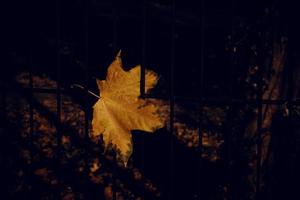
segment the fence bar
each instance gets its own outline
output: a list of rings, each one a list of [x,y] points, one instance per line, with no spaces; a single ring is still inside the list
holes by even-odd
[[[118,50],[117,47],[117,33],[118,29],[117,25],[118,21],[118,9],[117,11],[118,0],[113,0],[112,17],[113,15],[113,42],[112,46],[113,48],[113,52],[116,54]],[[114,160],[113,171],[113,175],[112,177],[113,181],[112,186],[113,196],[113,200],[117,200],[117,184],[116,186],[117,180],[116,182],[117,176],[117,161],[116,152],[113,153]]]
[[[296,169],[298,165],[299,161],[299,128],[297,128],[300,126],[295,123],[300,124],[299,117],[294,115],[295,110],[290,110],[296,108],[292,108],[292,102],[294,102],[293,98],[297,98],[299,88],[296,84],[297,78],[300,79],[299,75],[298,77],[294,76],[293,72],[297,72],[295,74],[299,74],[296,68],[299,67],[296,56],[294,47],[292,47],[292,43],[288,44],[285,50],[287,55],[293,55],[295,56],[290,56],[291,61],[286,62],[287,72],[287,82],[288,80],[287,87],[288,91],[287,92],[287,107],[288,111],[287,120],[290,127],[289,129],[291,136],[285,135],[288,137],[292,137],[295,141],[288,143],[292,145],[292,148],[288,147],[290,152],[291,150],[296,153],[292,154],[291,152],[290,155],[286,155],[286,157],[290,156],[290,162],[291,167],[288,168],[291,170],[290,174],[297,172],[298,170]],[[293,195],[299,195],[297,190],[295,189],[299,187],[294,187],[289,192]],[[295,181],[298,179],[293,177],[287,185],[294,185],[293,180]],[[296,121],[298,117],[298,122],[296,122]],[[295,177],[299,177],[299,174],[298,176]]]
[[[143,99],[144,98],[145,92],[145,77],[146,53],[146,30],[147,10],[147,4],[146,0],[143,0],[142,5],[142,40],[142,63],[141,67],[140,82],[140,95]]]
[[[232,199],[233,184],[232,179],[233,173],[232,169],[233,165],[233,161],[232,157],[233,151],[232,151],[233,123],[234,118],[233,111],[233,107],[234,105],[232,100],[234,99],[234,79],[235,67],[237,63],[237,59],[236,55],[235,48],[234,46],[231,46],[230,50],[230,54],[229,85],[229,94],[230,102],[228,105],[228,112],[227,110],[228,116],[228,120],[226,138],[227,143],[226,146],[226,151],[227,174],[227,191],[226,198],[228,199]],[[231,0],[231,34],[235,33],[234,32],[234,23],[235,17],[234,19],[235,5],[235,1]]]
[[[262,86],[263,87],[262,71],[261,68],[258,72],[258,82],[257,101],[257,108],[258,112],[257,117],[257,134],[256,149],[257,153],[256,166],[256,177],[255,194],[256,200],[259,200],[261,197],[260,185],[261,185],[261,168],[262,148],[262,136],[263,132],[262,128],[263,118],[263,104],[262,102],[263,90]]]
[[[112,19],[113,21],[113,43],[112,45],[114,53],[118,53],[116,52],[120,49],[117,49],[117,37],[118,39],[117,33],[118,29],[117,25],[118,21],[118,13],[117,15],[118,11],[117,10],[118,0],[114,0],[113,3],[112,13],[113,17]]]
[[[85,17],[84,21],[85,39],[85,67],[86,65],[84,72],[85,70],[85,78],[84,82],[85,94],[85,103],[84,107],[85,117],[85,138],[87,143],[89,140],[89,125],[88,112],[89,108],[88,99],[89,95],[88,91],[89,83],[89,67],[88,69],[89,63],[89,2],[90,1],[86,0],[85,5],[84,15]]]
[[[88,101],[89,95],[88,91],[89,83],[89,0],[86,0],[84,3],[83,17],[84,17],[83,29],[85,30],[84,36],[85,48],[85,67],[83,68],[84,72],[84,123],[84,138],[85,158],[84,158],[86,166],[84,169],[85,176],[88,176],[89,172],[89,155],[91,151],[89,136],[89,117],[88,113],[89,109],[89,105]],[[85,189],[84,191],[86,196],[88,197],[88,191],[86,187],[84,187]]]
[[[57,131],[57,167],[60,168],[60,164],[61,146],[61,98],[61,67],[60,48],[60,41],[59,43],[61,36],[61,14],[60,16],[61,8],[61,2],[60,0],[56,0],[56,26],[57,24],[56,31],[56,35],[57,39],[56,48],[57,51],[56,56],[57,61],[56,66],[57,85],[56,90],[56,100],[57,105],[56,109],[57,113],[57,119],[56,117],[57,125],[56,129]],[[59,183],[59,187],[57,193],[55,194],[57,198],[60,198],[60,193],[61,187]]]
[[[146,34],[147,28],[147,1],[145,0],[143,0],[142,5],[142,62],[141,66],[140,83],[140,94],[141,98],[144,98],[145,94],[145,78],[146,60],[147,60],[146,55]],[[141,156],[142,154],[141,161],[141,170],[143,174],[144,172],[144,176],[142,176],[143,181],[144,183],[145,177],[144,179],[145,173],[145,136],[146,135],[142,134],[142,151]],[[145,199],[145,187],[143,187],[142,192],[142,199]]]
[[[203,135],[203,121],[202,123],[203,117],[204,96],[205,92],[204,91],[205,84],[204,86],[205,60],[205,27],[205,0],[201,0],[201,11],[201,15],[200,30],[201,28],[200,37],[200,78],[199,93],[200,97],[198,102],[199,102],[199,111],[198,121],[199,119],[198,127],[199,131],[198,144],[198,148],[197,150],[199,154],[198,165],[198,193],[197,195],[199,199],[200,199],[202,192],[202,185],[203,183],[201,179],[202,179],[202,175],[203,159],[202,160],[203,145],[202,141]]]
[[[187,101],[198,102],[202,100],[202,101],[204,105],[227,105],[231,103],[235,105],[239,105],[250,104],[256,105],[257,104],[257,100],[253,99],[254,100],[240,99],[231,99],[233,100],[224,99],[206,98],[204,97],[201,99],[202,98],[186,97],[173,95],[175,99],[181,101]],[[290,105],[300,105],[300,99],[291,100],[285,99],[278,99],[274,100],[270,99],[262,99],[261,101],[264,106],[265,104],[272,105],[281,105],[286,103],[289,101]],[[57,94],[56,89],[46,88],[33,88],[31,92],[35,93]],[[2,88],[8,91],[12,91],[23,93],[30,93],[30,88],[26,88],[18,86],[14,87],[9,86],[9,87]],[[145,93],[144,98],[159,99],[165,99],[165,100],[169,99],[169,96],[154,95],[156,96],[146,94]],[[73,90],[66,88],[61,88],[60,91],[61,94],[71,94]],[[89,95],[92,95],[90,90],[88,90]],[[85,87],[80,88],[81,89]]]
[[[170,92],[169,96],[170,108],[170,122],[169,120],[170,126],[170,132],[171,136],[170,143],[170,152],[169,181],[169,189],[167,197],[168,200],[173,200],[173,190],[174,186],[173,182],[174,178],[173,179],[174,173],[174,165],[173,167],[174,161],[174,140],[173,136],[174,128],[174,109],[175,101],[174,86],[175,82],[174,78],[175,68],[175,46],[176,40],[175,42],[176,36],[176,11],[175,13],[176,0],[172,0],[171,11],[171,50],[171,54],[170,75]]]
[[[32,147],[31,145],[33,140],[34,124],[34,116],[32,99],[33,97],[33,73],[32,75],[33,69],[33,47],[30,47],[29,66],[29,82],[30,94],[31,94],[29,98],[29,124],[30,138],[29,145]],[[35,42],[31,41],[31,45],[33,45],[33,43]]]
[[[6,119],[8,117],[7,112],[7,99],[6,101],[7,92],[9,91],[7,87],[6,86],[6,79],[5,74],[3,69],[2,68],[0,75],[0,81],[1,93],[1,97],[0,104],[1,102],[0,111],[0,120],[3,120],[0,123],[0,125],[4,127],[1,127],[0,128],[0,134],[2,137],[6,137],[7,132],[6,134],[5,132],[7,128]],[[1,132],[2,131],[4,132]],[[1,149],[2,151],[2,148]]]

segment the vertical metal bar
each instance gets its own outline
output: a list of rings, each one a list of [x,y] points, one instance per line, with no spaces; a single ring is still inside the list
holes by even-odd
[[[170,132],[171,136],[170,147],[170,164],[169,185],[168,200],[173,200],[173,187],[174,187],[173,183],[174,167],[173,169],[174,159],[174,143],[173,138],[174,126],[173,128],[174,122],[174,112],[175,100],[174,87],[175,79],[174,81],[175,65],[175,49],[176,29],[176,0],[172,0],[172,5],[171,15],[172,13],[171,20],[171,55],[170,76],[170,94],[169,98],[170,104]]]
[[[83,15],[84,19],[84,23],[83,28],[85,31],[84,35],[85,49],[85,67],[83,67],[84,71],[84,122],[84,145],[85,151],[84,155],[85,165],[86,165],[84,169],[85,176],[88,176],[89,170],[89,154],[91,149],[89,143],[90,145],[89,134],[89,118],[88,113],[89,109],[88,98],[89,92],[88,94],[89,82],[89,0],[85,1],[84,13]],[[84,188],[84,195],[87,195],[88,193],[86,186]],[[87,184],[87,183],[88,182],[84,183]]]
[[[1,123],[2,125],[3,123],[3,127],[2,127],[4,132],[0,134],[4,134],[0,136],[3,136],[7,133],[5,133],[7,126],[6,128],[6,124],[5,122],[6,122],[7,114],[7,106],[6,102],[7,88],[5,79],[5,75],[4,70],[3,70],[0,76],[1,80],[0,78],[1,83],[0,81],[1,86],[0,84],[1,90],[1,104],[2,104],[0,108],[1,108],[0,113],[0,119],[3,119],[3,120]],[[4,119],[6,120],[4,122]]]
[[[61,38],[60,40],[61,34],[61,14],[60,16],[61,8],[61,2],[60,0],[56,0],[56,25],[57,25],[56,29],[57,42],[56,46],[57,54],[56,53],[57,58],[56,74],[57,78],[56,97],[57,109],[56,107],[57,115],[57,119],[56,117],[57,123],[57,128],[56,126],[57,132],[57,152],[56,150],[57,156],[56,154],[57,158],[58,169],[59,167],[59,161],[61,153],[61,65],[60,60],[61,62],[60,55],[60,50]],[[58,188],[58,190],[56,194],[55,194],[57,198],[60,198],[60,188]]]
[[[113,51],[116,55],[117,49],[117,21],[118,23],[117,10],[118,0],[113,0],[113,6],[112,10],[113,18]],[[114,152],[113,156],[114,156],[113,178],[113,182],[112,186],[113,194],[113,200],[117,200],[117,190],[116,192],[117,184],[116,186],[117,180],[116,182],[117,171],[116,166],[117,168],[117,163],[116,152]]]
[[[57,65],[56,69],[57,83],[56,93],[57,107],[57,120],[58,124],[57,131],[57,135],[58,149],[60,145],[60,132],[61,114],[61,65],[60,60],[61,62],[60,53],[60,38],[61,34],[60,25],[61,20],[60,17],[60,2],[61,1],[57,0],[56,7],[57,17],[56,21],[57,27],[57,49]]]
[[[84,126],[85,134],[85,141],[87,146],[89,142],[89,127],[88,110],[89,110],[88,100],[89,76],[89,0],[86,0],[85,3],[85,7],[84,14],[85,18],[84,21],[85,39],[85,62],[86,64],[84,69],[85,71],[85,78],[84,82],[85,94],[84,100],[85,99],[84,105],[85,121],[85,128]]]
[[[143,97],[144,97],[145,93],[145,74],[146,56],[146,25],[147,13],[146,15],[147,9],[146,0],[143,0],[142,7],[143,10],[142,15],[142,63],[141,67],[140,84],[140,96]]]
[[[262,97],[263,93],[262,88],[262,73],[261,68],[258,73],[258,83],[257,100],[258,117],[257,118],[257,139],[256,148],[257,154],[256,173],[256,184],[255,188],[256,194],[256,199],[259,200],[261,195],[260,196],[261,170],[261,163],[262,151],[261,147],[262,143],[262,134],[263,110],[263,106]]]
[[[292,91],[296,89],[294,84],[294,76],[292,67],[293,67],[291,63],[295,64],[296,60],[295,62],[295,56],[291,59],[294,59],[286,65],[287,67],[287,74],[288,84],[287,89],[288,87],[287,94],[287,101],[288,105],[291,105],[291,102],[296,99],[293,98],[297,98],[297,96],[293,97],[293,95],[295,91]],[[287,45],[287,48],[286,46],[285,51],[289,51],[291,48],[292,50],[291,45]]]
[[[5,83],[5,73],[0,73],[0,77],[1,97],[0,102],[1,100],[0,111],[0,121],[1,119],[0,126],[0,135],[2,139],[2,140],[6,140],[9,138],[6,136],[8,133],[8,129],[7,131],[8,125],[7,120],[8,116],[7,109],[7,99],[6,101],[7,89]],[[5,160],[4,156],[3,158],[2,155],[2,149],[4,153],[5,147],[4,144],[3,146],[1,145],[0,149],[1,151],[1,156],[0,160],[1,164],[1,169],[6,169],[6,167],[2,167],[2,162],[6,161]],[[6,180],[4,179],[6,178],[2,177],[3,180]],[[2,71],[1,69],[1,72],[4,72],[4,70]],[[7,195],[4,195],[4,199],[5,197]],[[6,142],[10,142],[8,141],[3,141]],[[3,144],[3,143],[2,142],[0,143]],[[8,188],[7,186],[6,188]],[[2,176],[2,173],[1,174]]]
[[[230,198],[230,193],[232,190],[232,167],[233,163],[232,156],[232,146],[231,148],[232,143],[233,117],[233,101],[232,103],[233,94],[232,89],[231,89],[230,90],[230,96],[231,102],[230,104],[229,102],[227,114],[228,113],[227,119],[228,117],[227,131],[225,140],[227,144],[226,145],[226,155],[227,173],[227,196],[229,200]],[[232,71],[231,71],[233,67],[230,67],[230,87],[232,88],[233,86],[233,80]],[[232,61],[230,62],[234,62],[234,57],[232,54]],[[231,63],[231,66],[235,64]]]
[[[33,97],[33,73],[32,75],[33,67],[33,47],[31,47],[30,50],[29,67],[29,86],[30,90],[29,101],[29,121],[30,141],[29,140],[30,144],[29,143],[30,147],[33,140],[34,118],[34,116],[32,99]],[[33,41],[31,41],[31,45],[33,45]]]
[[[2,93],[1,96],[1,105],[2,103],[1,108],[2,109],[0,115],[1,119],[3,117],[3,119],[5,119],[7,115],[6,114],[6,105],[7,107],[6,102],[6,86],[5,88],[4,83],[1,84],[3,84],[1,90],[2,90],[1,93]],[[5,127],[5,123],[3,124],[4,126],[3,128],[7,128]],[[1,116],[2,114],[3,116]]]
[[[204,90],[204,64],[205,66],[204,60],[205,56],[204,53],[205,43],[204,45],[205,29],[205,4],[205,0],[201,0],[201,11],[201,15],[200,30],[201,28],[200,37],[200,71],[199,96],[200,94],[199,103],[199,111],[198,122],[199,120],[198,127],[199,131],[198,136],[199,134],[198,141],[198,148],[197,150],[199,155],[198,164],[198,193],[197,195],[199,199],[201,198],[202,190],[202,184],[203,184],[201,180],[202,178],[202,168],[203,162],[202,158],[203,146],[202,142],[203,134],[203,126],[202,122],[203,116],[203,110]]]
[[[4,77],[1,77],[1,105],[2,103],[1,108],[2,106],[1,114],[3,114],[3,119],[4,119],[6,115],[5,112],[6,108],[5,110],[6,106],[5,108],[6,105],[5,104],[6,99],[5,101],[6,91],[6,86],[4,84]]]
[[[233,112],[234,84],[234,75],[236,63],[236,50],[234,45],[233,47],[231,43],[230,45],[231,45],[230,51],[231,49],[230,56],[230,69],[229,82],[229,91],[230,105],[229,103],[227,114],[228,112],[228,123],[227,127],[226,144],[227,142],[226,148],[227,146],[226,152],[227,156],[226,160],[227,166],[227,199],[232,199],[231,193],[232,191],[232,174],[233,176],[232,169],[233,162],[232,157],[232,146],[231,148],[232,142],[233,121]],[[231,29],[231,34],[233,34],[234,30],[234,14],[235,4],[234,0],[231,0]]]
[[[147,7],[146,0],[143,0],[142,5],[142,47],[142,61],[140,79],[140,95],[142,99],[145,95],[145,78],[146,60],[146,29],[147,11]],[[146,135],[142,134],[142,151],[141,166],[141,170],[145,175],[145,136]],[[142,195],[142,199],[145,199],[145,188],[143,187]],[[143,180],[144,182],[144,176],[142,176]]]
[[[59,117],[60,109],[58,103],[60,100],[60,52],[59,54],[60,48],[60,1],[58,0],[56,0],[56,38],[57,36],[56,45],[56,76],[57,80],[56,91],[57,109],[56,107],[57,114],[57,118],[56,120],[59,127],[60,119],[60,115]],[[57,143],[59,149],[60,138],[60,134],[58,126],[57,129]]]
[[[113,43],[112,45],[114,53],[117,53],[117,24],[118,20],[117,11],[118,0],[114,0],[113,3],[112,13],[113,15]]]
[[[295,52],[291,49],[293,49],[291,46],[293,45],[287,45],[287,46],[284,50],[286,54],[293,55],[294,53],[294,55],[291,59],[291,61],[287,63],[286,68],[287,66],[288,85],[287,98],[287,108],[290,114],[287,115],[288,124],[292,126],[290,128],[291,134],[290,138],[291,137],[293,141],[290,143],[292,146],[291,150],[297,153],[289,153],[291,154],[286,157],[290,156],[290,165],[289,169],[290,169],[292,173],[295,173],[297,169],[296,168],[299,156],[299,135],[298,137],[299,132],[299,128],[297,128],[295,120],[298,117],[291,113],[293,112],[293,111],[289,109],[293,109],[291,105],[294,99],[295,101],[297,97],[296,89],[297,90],[298,89],[294,81],[298,80],[294,80],[293,67],[296,69],[295,67],[299,67],[295,65],[297,61],[295,57]],[[292,194],[297,194],[296,187],[294,187],[291,191]],[[299,79],[300,77],[296,77]]]

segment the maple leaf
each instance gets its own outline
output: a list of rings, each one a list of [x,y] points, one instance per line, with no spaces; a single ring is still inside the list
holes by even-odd
[[[93,107],[92,136],[103,136],[104,144],[106,148],[111,144],[117,152],[117,157],[121,159],[124,163],[126,165],[129,158],[132,153],[133,148],[131,130],[140,130],[148,132],[152,132],[164,126],[165,120],[159,112],[159,107],[160,101],[153,100],[149,101],[139,98],[140,94],[140,83],[141,67],[137,66],[127,71],[123,70],[121,56],[121,52],[119,52],[115,59],[108,68],[106,80],[97,80],[97,84],[100,91],[100,98]],[[148,93],[156,84],[158,80],[157,74],[152,71],[146,70],[145,73],[145,92]]]

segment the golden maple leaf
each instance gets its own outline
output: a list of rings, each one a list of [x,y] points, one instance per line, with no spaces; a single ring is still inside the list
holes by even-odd
[[[98,136],[102,135],[105,147],[112,145],[117,152],[117,157],[121,159],[124,163],[126,165],[129,158],[132,153],[132,147],[133,149],[131,130],[140,130],[149,132],[153,132],[159,128],[163,127],[165,123],[165,119],[159,113],[159,101],[153,100],[149,101],[139,98],[140,94],[140,79],[141,67],[137,66],[128,71],[124,71],[122,67],[121,53],[120,51],[113,62],[112,62],[107,71],[106,80],[97,80],[97,84],[100,91],[100,98],[93,107],[92,136]],[[145,70],[145,91],[146,93],[155,86],[158,80],[157,74],[152,71]]]

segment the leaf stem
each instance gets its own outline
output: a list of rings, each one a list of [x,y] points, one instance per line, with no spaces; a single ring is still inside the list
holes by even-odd
[[[86,89],[86,88],[79,84],[72,84],[71,87],[72,88],[76,87],[81,89],[84,90],[85,90],[88,91],[86,92],[97,98],[100,99],[101,97],[93,92],[87,89],[87,90]]]

